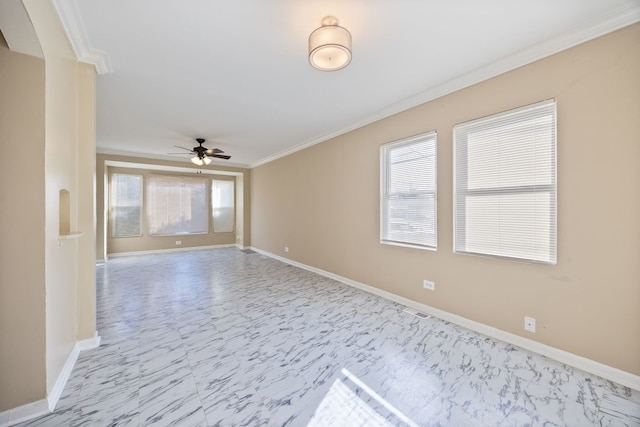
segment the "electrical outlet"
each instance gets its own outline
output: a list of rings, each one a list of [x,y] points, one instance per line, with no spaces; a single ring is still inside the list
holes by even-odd
[[[182,241],[178,240],[175,244],[179,246],[180,245],[182,245]]]
[[[536,332],[536,322],[535,318],[534,318],[526,316],[524,318],[524,329],[529,332],[534,333]]]
[[[434,281],[430,281],[425,279],[424,281],[423,279],[423,286],[425,289],[432,290],[432,291],[435,290],[435,283]]]
[[[289,252],[289,248],[285,246],[284,250],[286,250],[284,251],[288,253]]]

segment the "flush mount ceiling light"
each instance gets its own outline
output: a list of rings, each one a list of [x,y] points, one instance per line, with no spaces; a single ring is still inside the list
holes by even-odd
[[[309,37],[309,60],[312,66],[323,71],[332,71],[339,70],[347,66],[351,60],[351,34],[345,28],[338,26],[338,19],[332,16],[327,16],[322,19],[321,26],[312,32]]]

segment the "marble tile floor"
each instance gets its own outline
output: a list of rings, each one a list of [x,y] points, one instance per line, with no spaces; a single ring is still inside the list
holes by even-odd
[[[217,249],[117,258],[97,268],[98,329],[103,341],[101,347],[81,353],[54,413],[21,425],[26,426],[447,426],[640,426],[640,392],[624,387],[435,318],[421,319],[403,311],[403,306],[256,253],[247,253],[234,248]]]

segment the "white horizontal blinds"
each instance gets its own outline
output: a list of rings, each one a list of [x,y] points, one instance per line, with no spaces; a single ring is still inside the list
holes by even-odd
[[[235,183],[231,180],[223,180],[213,179],[212,184],[212,204],[213,226],[213,232],[218,233],[233,232],[235,223],[234,203]]]
[[[149,234],[154,235],[172,235],[208,233],[208,209],[207,180],[203,178],[198,178],[150,175],[147,181],[147,213],[149,220]]]
[[[556,264],[556,108],[554,99],[454,126],[455,150],[455,251],[521,259]]]
[[[381,149],[381,242],[386,243],[435,248],[437,244],[437,232],[436,161],[437,152],[436,131],[383,145]]]
[[[111,229],[113,237],[132,237],[141,236],[141,219],[142,197],[142,175],[118,174],[112,174],[111,181]]]

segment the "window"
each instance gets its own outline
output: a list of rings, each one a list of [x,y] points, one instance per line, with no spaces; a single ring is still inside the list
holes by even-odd
[[[556,108],[554,99],[457,125],[454,129],[455,177],[455,252],[498,256],[552,264],[556,264]]]
[[[111,180],[111,231],[113,237],[132,237],[141,236],[142,177],[141,175],[134,175],[113,173]]]
[[[437,236],[436,157],[437,159],[436,131],[386,144],[381,147],[381,243],[401,245],[424,248],[436,248]]]
[[[146,208],[149,221],[149,234],[154,235],[166,235],[199,234],[208,232],[208,203],[207,180],[202,178],[150,175],[148,179],[147,190],[147,204]]]
[[[234,206],[234,192],[235,182],[232,180],[223,180],[213,179],[212,184],[212,201],[213,233],[230,233],[234,232],[235,219]]]

